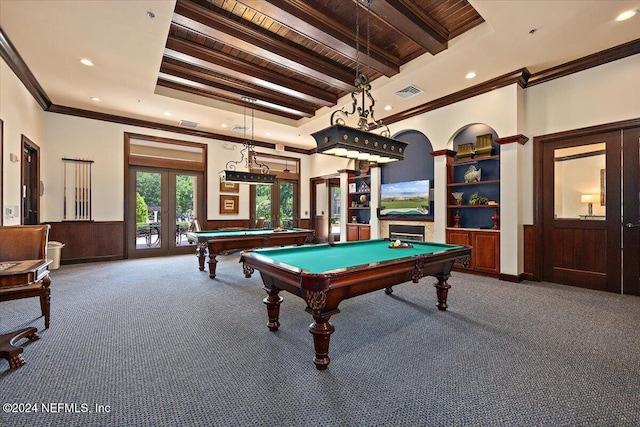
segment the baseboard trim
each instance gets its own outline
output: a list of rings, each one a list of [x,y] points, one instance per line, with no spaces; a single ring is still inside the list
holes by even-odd
[[[500,273],[498,278],[502,281],[506,281],[515,283],[519,283],[523,281],[524,279],[524,273],[522,273],[518,275],[509,275]]]

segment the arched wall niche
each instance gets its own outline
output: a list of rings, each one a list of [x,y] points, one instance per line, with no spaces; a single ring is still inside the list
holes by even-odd
[[[424,180],[429,180],[429,186],[431,190],[434,188],[434,162],[433,157],[430,153],[434,150],[428,137],[421,132],[416,130],[406,130],[398,133],[393,137],[399,140],[408,143],[408,145],[405,151],[404,160],[383,165],[381,168],[381,184],[394,183]],[[424,218],[433,218],[433,201],[431,196],[429,214]]]
[[[405,153],[404,160],[383,165],[381,168],[381,183],[389,183],[402,182],[428,179],[433,180],[434,172],[433,158],[430,154],[433,150],[431,142],[422,132],[415,130],[406,130],[397,134],[395,138],[401,141],[408,143]]]
[[[449,149],[457,152],[459,144],[473,143],[475,148],[476,138],[477,136],[491,133],[494,141],[498,138],[498,134],[493,128],[486,124],[480,123],[475,123],[464,126],[454,133],[448,144]],[[493,154],[499,154],[500,146],[494,143],[494,149]]]

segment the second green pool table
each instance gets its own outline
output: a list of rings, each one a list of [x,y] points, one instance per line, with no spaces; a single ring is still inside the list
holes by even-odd
[[[315,234],[314,230],[297,228],[281,229],[237,229],[187,232],[188,241],[197,244],[196,254],[198,258],[200,272],[204,270],[204,264],[207,251],[209,255],[209,276],[213,279],[216,275],[216,256],[227,251],[242,249],[261,248],[276,246],[301,245],[312,242]]]

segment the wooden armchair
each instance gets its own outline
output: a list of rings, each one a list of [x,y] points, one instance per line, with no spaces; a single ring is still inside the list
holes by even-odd
[[[50,226],[47,224],[43,225],[7,226],[0,226],[0,265],[9,265],[15,261],[38,260],[47,258],[47,245]],[[5,301],[33,297],[39,297],[42,315],[45,319],[45,328],[49,328],[50,312],[50,279],[47,271],[30,283],[16,283],[7,276],[7,280],[0,281],[0,301]]]

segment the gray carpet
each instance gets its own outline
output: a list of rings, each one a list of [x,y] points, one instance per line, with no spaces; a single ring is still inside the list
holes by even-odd
[[[448,312],[438,312],[432,278],[397,286],[392,297],[380,291],[343,302],[332,321],[336,329],[330,347],[331,364],[325,372],[314,369],[312,336],[307,329],[312,320],[302,300],[284,292],[278,333],[269,332],[259,273],[245,280],[237,254],[220,258],[217,280],[198,270],[195,255],[65,266],[52,272],[52,327],[45,331],[36,298],[0,303],[0,334],[31,325],[40,329],[41,340],[24,345],[25,366],[9,371],[7,361],[0,360],[1,403],[25,403],[62,410],[56,413],[0,413],[1,426],[640,426],[640,299],[546,283],[528,282],[517,284],[454,272]],[[95,405],[108,406],[109,412],[95,413]]]

